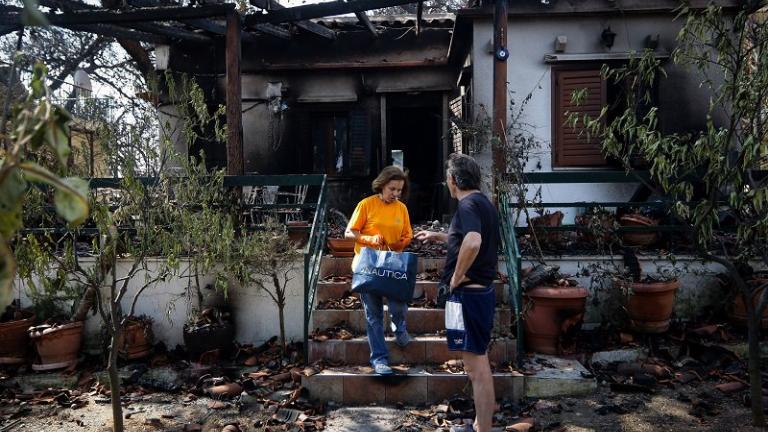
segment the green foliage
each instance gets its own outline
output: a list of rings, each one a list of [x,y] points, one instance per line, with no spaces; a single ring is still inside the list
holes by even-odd
[[[87,193],[82,180],[75,178],[61,178],[44,167],[32,161],[36,153],[47,152],[54,154],[63,171],[69,152],[68,142],[69,126],[69,115],[62,109],[48,102],[48,92],[45,83],[46,69],[44,65],[38,63],[35,67],[30,86],[31,91],[24,103],[14,108],[11,122],[10,145],[6,147],[7,151],[0,155],[0,307],[10,303],[12,282],[15,275],[16,266],[15,261],[7,242],[22,226],[22,209],[29,182],[40,183],[54,188],[56,192],[55,198],[56,208],[60,216],[73,225],[81,223],[88,215]]]
[[[705,129],[692,134],[666,134],[659,128],[658,107],[652,106],[651,89],[659,76],[666,75],[651,51],[640,52],[623,67],[603,70],[604,79],[627,83],[627,108],[613,117],[609,116],[610,107],[605,107],[597,118],[570,116],[569,122],[582,121],[586,132],[602,137],[604,153],[620,161],[627,170],[632,169],[633,158],[639,157],[648,162],[653,179],[675,200],[673,208],[678,215],[691,223],[699,246],[703,249],[715,248],[721,252],[725,246],[735,261],[744,263],[756,256],[764,256],[768,239],[768,191],[765,180],[754,177],[754,170],[765,166],[768,149],[768,119],[765,102],[768,89],[768,27],[763,19],[742,9],[730,20],[720,7],[711,6],[703,10],[681,8],[678,17],[684,24],[678,36],[679,47],[673,53],[674,63],[693,69],[703,78],[702,86],[711,91]],[[726,245],[720,231],[722,219],[734,221],[737,228],[734,240]],[[574,92],[574,101],[583,100],[584,94]]]

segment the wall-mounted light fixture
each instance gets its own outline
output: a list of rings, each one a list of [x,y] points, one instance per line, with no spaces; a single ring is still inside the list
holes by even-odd
[[[647,35],[645,39],[645,47],[648,49],[654,50],[658,48],[659,44],[660,37],[659,34],[654,35]]]
[[[554,48],[555,52],[560,53],[561,53],[565,52],[567,44],[567,37],[564,35],[560,35],[555,38]]]
[[[611,30],[610,26],[602,30],[601,37],[602,44],[606,47],[610,49],[614,44],[616,35],[616,33]]]

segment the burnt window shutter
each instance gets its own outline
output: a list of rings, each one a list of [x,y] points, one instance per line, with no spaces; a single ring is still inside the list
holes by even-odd
[[[459,124],[464,120],[464,112],[463,107],[464,101],[462,95],[449,102],[449,105],[451,120],[452,147],[451,151],[457,153],[463,153],[464,148],[462,132]]]
[[[370,119],[367,111],[360,109],[350,111],[350,136],[349,159],[351,169],[349,174],[359,176],[366,176],[370,174],[371,148],[371,134]]]
[[[559,167],[601,166],[607,163],[601,152],[601,141],[595,136],[588,137],[583,127],[582,117],[586,114],[594,118],[598,116],[607,99],[606,82],[601,78],[600,68],[585,70],[555,70],[553,98],[553,140],[554,166]],[[581,89],[586,89],[586,96],[579,105],[572,103],[572,92]],[[574,129],[573,124],[566,124],[570,113],[576,114],[579,119]]]

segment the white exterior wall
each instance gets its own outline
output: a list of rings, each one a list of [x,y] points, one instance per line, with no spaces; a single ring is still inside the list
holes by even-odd
[[[255,286],[242,287],[232,286],[228,289],[228,299],[223,299],[223,293],[205,289],[206,284],[212,283],[212,277],[201,277],[200,282],[204,297],[204,306],[223,305],[230,310],[233,317],[236,331],[235,338],[238,343],[259,345],[275,335],[279,335],[279,323],[277,307],[267,293],[263,292]],[[145,290],[138,299],[134,315],[145,315],[153,319],[153,330],[156,340],[164,343],[170,350],[178,345],[183,345],[183,325],[193,309],[198,309],[197,300],[194,287],[187,288],[190,278],[182,277],[174,277]],[[297,260],[286,291],[287,303],[285,310],[286,337],[288,341],[300,341],[303,337],[303,305],[304,301],[303,270],[303,260]],[[100,339],[103,322],[99,314],[88,314],[85,330],[87,348],[93,350],[101,350]],[[127,312],[133,299],[133,295],[144,283],[144,273],[139,273],[131,280],[127,293],[122,302],[123,310]],[[32,304],[24,292],[24,285],[17,280],[16,289],[20,288],[22,305],[26,307]],[[123,260],[118,262],[118,278],[127,272],[131,262]],[[159,267],[160,260],[151,260],[150,269]],[[102,293],[108,296],[108,288],[103,288]],[[181,268],[185,269],[183,262]]]
[[[528,95],[533,94],[520,119],[543,145],[532,156],[526,171],[576,170],[580,168],[552,168],[552,128],[552,88],[551,65],[544,62],[544,54],[554,54],[554,39],[561,34],[567,37],[567,47],[564,54],[576,54],[639,51],[643,49],[647,35],[660,35],[658,53],[672,53],[680,25],[672,21],[671,15],[650,15],[646,14],[621,17],[574,17],[556,16],[511,18],[508,27],[508,100],[516,102],[508,116],[508,120],[519,110],[521,101]],[[672,65],[671,61],[664,64],[669,77],[660,81],[659,98],[661,125],[666,131],[684,131],[700,128],[692,119],[704,119],[708,96],[699,86],[701,81],[695,75]],[[473,72],[472,86],[474,117],[485,110],[490,117],[493,107],[493,55],[490,51],[493,29],[491,19],[476,19],[473,34],[472,58]],[[637,185],[633,184],[542,184],[542,197],[545,202],[601,201],[624,201],[631,197]],[[614,45],[610,50],[602,46],[600,39],[601,31],[608,26],[617,34]],[[490,148],[486,148],[478,158],[490,174]],[[567,215],[563,223],[571,223],[577,209],[560,209]],[[530,192],[534,193],[538,186],[531,185]]]

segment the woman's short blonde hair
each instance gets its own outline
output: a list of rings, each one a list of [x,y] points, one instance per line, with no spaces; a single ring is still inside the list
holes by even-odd
[[[397,181],[401,180],[404,181],[401,197],[406,199],[409,186],[409,182],[407,174],[400,168],[396,166],[386,166],[372,182],[372,190],[376,193],[381,193],[385,185],[391,181]]]

